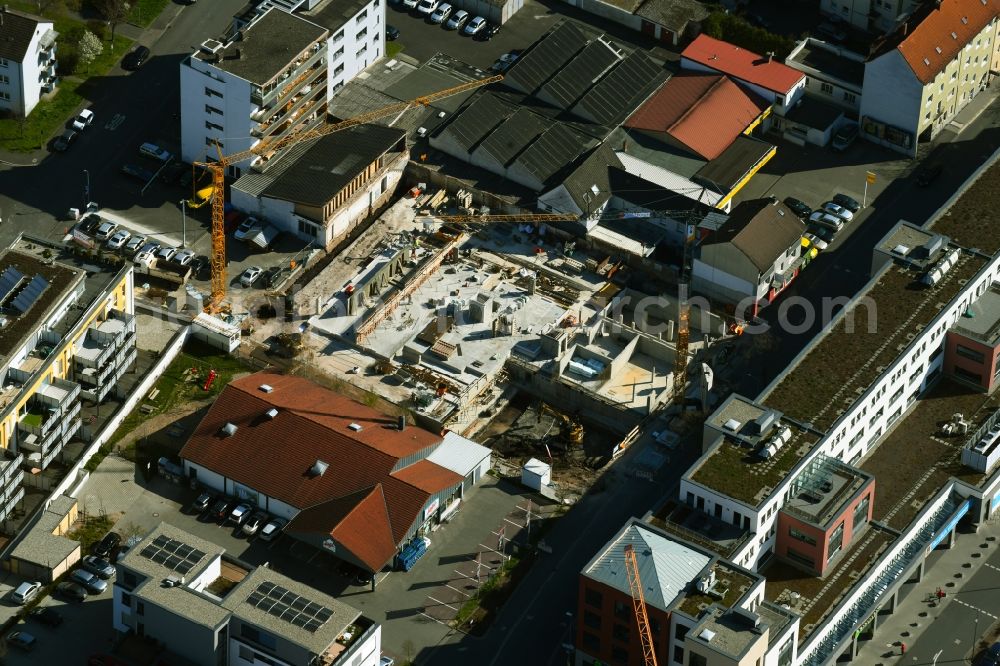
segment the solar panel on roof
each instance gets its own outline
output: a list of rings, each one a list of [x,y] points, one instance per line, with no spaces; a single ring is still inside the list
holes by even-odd
[[[175,571],[184,561],[180,558],[176,556],[168,556],[165,562],[165,566],[166,566]]]
[[[184,558],[190,562],[196,563],[201,560],[206,554],[202,551],[194,549]]]
[[[7,266],[0,275],[0,302],[5,301],[25,277],[18,269],[12,266]]]
[[[31,308],[48,286],[48,281],[40,275],[36,274],[14,299],[11,304],[16,309],[23,314]]]
[[[333,613],[329,608],[323,607],[315,613],[315,617],[321,622],[325,622],[331,618]]]
[[[301,614],[292,619],[291,623],[297,626],[304,628],[311,619],[306,616]]]
[[[263,594],[267,594],[277,586],[270,582],[263,582],[258,586],[257,590]]]
[[[322,625],[322,623],[315,620],[310,620],[304,627],[306,631],[313,632],[317,631]]]
[[[256,607],[256,605],[265,597],[256,590],[249,595],[247,599],[247,603],[251,605]]]
[[[302,611],[306,609],[309,604],[308,600],[307,600],[302,597],[295,597],[291,603],[291,607],[298,611]]]
[[[184,543],[161,534],[157,537],[140,552],[141,556],[183,575],[188,573],[205,557],[205,553]]]
[[[183,575],[188,573],[193,567],[193,564],[185,561],[175,567],[175,571]]]
[[[157,553],[157,549],[154,545],[150,544],[143,549],[140,554],[148,559],[152,559],[153,554]]]
[[[169,554],[162,550],[156,552],[151,559],[155,562],[161,564],[165,564],[168,558],[169,558]]]
[[[188,555],[194,551],[194,548],[185,544],[181,544],[179,548],[174,551],[179,557],[186,559]]]
[[[159,535],[153,540],[152,545],[158,548],[162,548],[165,544],[169,542],[169,538],[164,535]]]
[[[311,632],[318,630],[333,615],[333,611],[285,588],[269,582],[262,582],[247,598],[247,603],[276,617]]]

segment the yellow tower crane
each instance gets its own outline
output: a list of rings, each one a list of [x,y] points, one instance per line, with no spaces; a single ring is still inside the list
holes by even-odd
[[[634,614],[637,621],[645,666],[658,666],[648,617],[635,553],[632,544],[627,544],[624,549],[625,560],[634,608]]]
[[[445,89],[415,99],[386,106],[336,123],[326,124],[291,134],[275,141],[263,141],[251,148],[234,154],[222,155],[221,150],[217,160],[213,162],[194,162],[194,168],[202,167],[211,173],[214,192],[212,207],[211,295],[209,308],[215,310],[220,307],[226,295],[226,256],[224,219],[225,173],[228,166],[250,159],[267,158],[282,149],[306,140],[317,138],[389,116],[401,114],[414,106],[426,106],[437,100],[478,88],[502,80],[504,76],[496,75]]]

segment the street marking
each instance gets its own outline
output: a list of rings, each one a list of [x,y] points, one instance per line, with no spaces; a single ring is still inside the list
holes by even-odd
[[[461,594],[467,598],[469,598],[471,595],[450,585],[449,583],[445,586]]]
[[[442,625],[450,628],[450,625],[447,623],[437,619],[429,615],[423,611],[420,611],[420,614]]]
[[[992,569],[996,571],[1000,571],[1000,567],[995,566],[989,563],[984,562],[983,565]]]
[[[995,620],[1000,619],[995,615],[963,601],[958,599],[954,599],[954,601],[980,613],[989,616]]]
[[[117,114],[107,123],[106,123],[104,128],[107,130],[113,131],[117,129],[125,120],[126,116],[122,114]]]
[[[520,529],[524,529],[525,527],[526,526],[517,523],[506,518],[503,520],[508,523]]]
[[[428,600],[429,599],[440,605],[446,606],[447,607],[457,612],[458,608],[439,600],[434,598],[435,597],[428,596]]]

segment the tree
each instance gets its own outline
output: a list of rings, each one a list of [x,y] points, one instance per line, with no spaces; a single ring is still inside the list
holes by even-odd
[[[103,51],[103,45],[98,37],[93,33],[86,29],[83,34],[78,45],[79,60],[87,66],[89,71],[89,66]]]
[[[116,26],[127,19],[131,11],[131,5],[124,0],[96,0],[96,5],[101,13],[111,26],[111,43],[114,44]]]

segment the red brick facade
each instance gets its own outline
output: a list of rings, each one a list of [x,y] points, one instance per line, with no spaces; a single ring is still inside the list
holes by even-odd
[[[645,666],[631,596],[581,574],[579,578],[579,588],[576,635],[576,648],[590,657],[584,664],[591,664],[593,659],[614,666]],[[646,603],[658,663],[670,664],[670,614]]]

